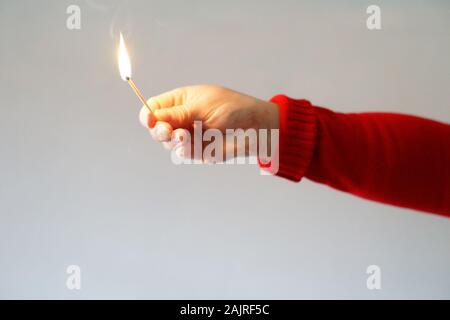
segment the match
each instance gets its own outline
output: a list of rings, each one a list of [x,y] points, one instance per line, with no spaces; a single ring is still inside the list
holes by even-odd
[[[136,94],[142,103],[146,106],[150,113],[152,113],[152,111],[144,97],[131,78],[131,63],[130,59],[124,40],[122,33],[120,33],[120,37],[119,52],[118,61],[119,69],[121,77],[124,81],[127,81],[130,86]]]

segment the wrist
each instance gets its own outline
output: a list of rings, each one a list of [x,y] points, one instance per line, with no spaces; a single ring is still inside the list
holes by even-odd
[[[259,122],[258,129],[279,129],[280,125],[280,119],[279,108],[277,104],[272,102],[261,101],[261,105],[259,108]]]
[[[279,141],[271,141],[273,133],[272,130],[278,130],[280,125],[280,119],[279,108],[276,103],[260,100],[258,100],[257,107],[257,119],[256,124],[254,128],[258,130],[263,130],[267,131],[267,135],[260,132],[257,133],[257,149],[256,147],[257,154],[253,155],[260,157],[260,155],[265,154],[269,157],[271,156],[274,146],[276,149]],[[261,137],[265,137],[261,141]],[[252,154],[247,153],[248,156]],[[260,151],[262,148],[262,153]]]

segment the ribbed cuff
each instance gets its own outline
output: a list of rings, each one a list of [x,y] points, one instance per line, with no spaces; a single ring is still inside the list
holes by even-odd
[[[270,101],[279,105],[280,123],[278,153],[278,169],[274,174],[296,182],[300,181],[307,171],[313,155],[316,139],[316,117],[314,112],[314,108],[309,101],[292,99],[284,95],[276,95]],[[260,163],[261,168],[267,171],[268,165]]]

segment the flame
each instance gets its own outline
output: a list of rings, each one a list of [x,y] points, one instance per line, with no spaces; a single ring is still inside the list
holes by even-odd
[[[120,33],[119,53],[118,56],[118,64],[121,78],[125,81],[128,81],[131,77],[131,64],[130,59],[125,43],[122,33]]]

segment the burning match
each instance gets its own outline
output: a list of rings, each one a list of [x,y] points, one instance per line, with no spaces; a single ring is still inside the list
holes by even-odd
[[[151,109],[148,104],[146,100],[132,80],[131,77],[131,63],[130,59],[124,40],[122,33],[120,33],[119,54],[118,59],[119,69],[121,77],[124,81],[127,81],[130,86],[136,94],[140,100],[148,109],[150,113],[152,113]]]

